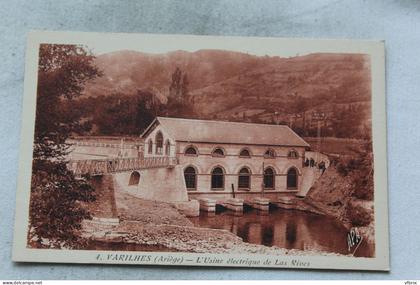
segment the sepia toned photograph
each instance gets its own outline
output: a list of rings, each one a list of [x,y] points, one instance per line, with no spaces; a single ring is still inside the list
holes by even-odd
[[[382,42],[185,36],[34,32],[29,36],[26,71],[20,173],[16,214],[14,257],[16,261],[222,266],[389,270],[388,253],[384,68],[384,51]]]

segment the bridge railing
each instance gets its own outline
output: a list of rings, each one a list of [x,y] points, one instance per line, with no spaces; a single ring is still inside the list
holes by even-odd
[[[138,170],[152,168],[156,168],[165,167],[169,168],[173,167],[178,163],[177,158],[173,157],[150,157],[146,158],[125,158],[107,159],[85,160],[70,160],[68,164],[68,168],[77,176],[88,174],[92,176],[104,174]]]

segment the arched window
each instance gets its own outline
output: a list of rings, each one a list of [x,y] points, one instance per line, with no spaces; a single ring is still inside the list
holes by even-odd
[[[158,154],[162,154],[163,152],[163,136],[161,132],[158,132],[156,135],[155,142],[156,140],[156,152],[154,153]]]
[[[213,169],[211,173],[211,188],[214,189],[223,189],[224,187],[224,172],[222,168],[218,167],[217,167]]]
[[[128,185],[130,186],[134,185],[138,185],[140,181],[140,175],[137,171],[133,171],[135,172],[132,172],[130,176],[129,183]]]
[[[194,169],[195,168],[190,166],[184,169],[184,176],[187,190],[196,190],[197,186],[197,181],[196,170]]]
[[[148,153],[151,154],[152,154],[153,150],[153,142],[151,138],[148,143]]]
[[[170,156],[170,141],[168,140],[166,140],[165,147],[165,155]]]
[[[270,167],[269,167],[264,170],[264,188],[267,189],[274,189],[275,187],[275,174],[274,170]]]
[[[244,167],[239,171],[238,180],[238,189],[250,189],[250,176],[251,174],[248,168]]]
[[[217,157],[221,157],[225,156],[225,154],[223,149],[218,147],[219,148],[215,148],[212,153],[212,155]]]
[[[290,150],[288,153],[288,158],[298,158],[299,156],[298,152],[295,150]]]
[[[292,190],[297,189],[298,181],[298,175],[297,170],[293,167],[289,169],[287,173],[287,189],[288,189]]]
[[[249,158],[250,156],[250,152],[249,150],[245,148],[246,149],[243,149],[241,150],[239,155],[240,157],[244,157]]]
[[[187,147],[185,151],[185,155],[195,156],[197,155],[197,151],[195,147],[191,146],[190,146],[188,147]]]
[[[265,153],[264,154],[264,158],[273,158],[275,157],[275,153],[273,149],[267,149]]]

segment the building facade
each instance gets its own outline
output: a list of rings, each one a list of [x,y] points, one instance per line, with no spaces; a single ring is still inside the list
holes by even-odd
[[[263,195],[268,198],[276,199],[277,195],[297,193],[302,186],[305,151],[309,148],[308,144],[287,126],[202,120],[157,117],[140,137],[144,142],[144,157],[167,157],[176,159],[177,163],[176,170],[168,170],[168,177],[164,183],[179,188],[174,192],[185,191],[190,199],[210,198],[221,199],[228,196],[246,199],[253,196]],[[169,174],[171,171],[184,177],[180,179]],[[136,176],[140,190],[143,178]]]

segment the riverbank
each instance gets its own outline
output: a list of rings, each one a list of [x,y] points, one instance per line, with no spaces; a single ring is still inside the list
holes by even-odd
[[[253,254],[279,255],[297,255],[301,256],[305,255],[320,256],[345,256],[340,254],[316,250],[306,250],[288,249],[280,248],[275,246],[269,247],[261,245],[245,243],[241,238],[226,230],[201,228],[190,226],[166,225],[143,224],[135,221],[124,221],[120,225],[113,228],[91,231],[85,231],[82,237],[95,241],[112,244],[111,248],[115,248],[115,244],[133,244],[164,251],[172,251],[196,253]],[[120,248],[126,248],[125,246]]]
[[[83,226],[82,237],[88,240],[111,244],[110,249],[115,250],[115,244],[130,245],[128,244],[143,246],[149,248],[154,248],[158,251],[173,251],[203,253],[253,254],[284,255],[294,255],[343,256],[339,254],[324,251],[312,250],[308,250],[286,249],[274,246],[268,246],[246,243],[239,237],[227,230],[204,228],[195,226],[187,217],[177,211],[175,207],[167,203],[143,200],[126,193],[118,193],[117,205],[119,205],[120,221],[119,225],[110,225],[99,223],[95,221],[84,221]],[[141,211],[134,211],[131,209],[139,209],[140,207]],[[128,247],[121,247],[121,251]],[[135,205],[136,208],[130,207]]]
[[[324,174],[317,180],[300,205],[300,209],[307,211],[325,215],[332,217],[338,220],[347,228],[357,227],[359,231],[367,242],[374,246],[375,241],[374,224],[374,205],[373,201],[361,199],[354,197],[354,187],[353,183],[349,177],[343,176],[337,171],[336,167],[332,166],[326,170]]]

